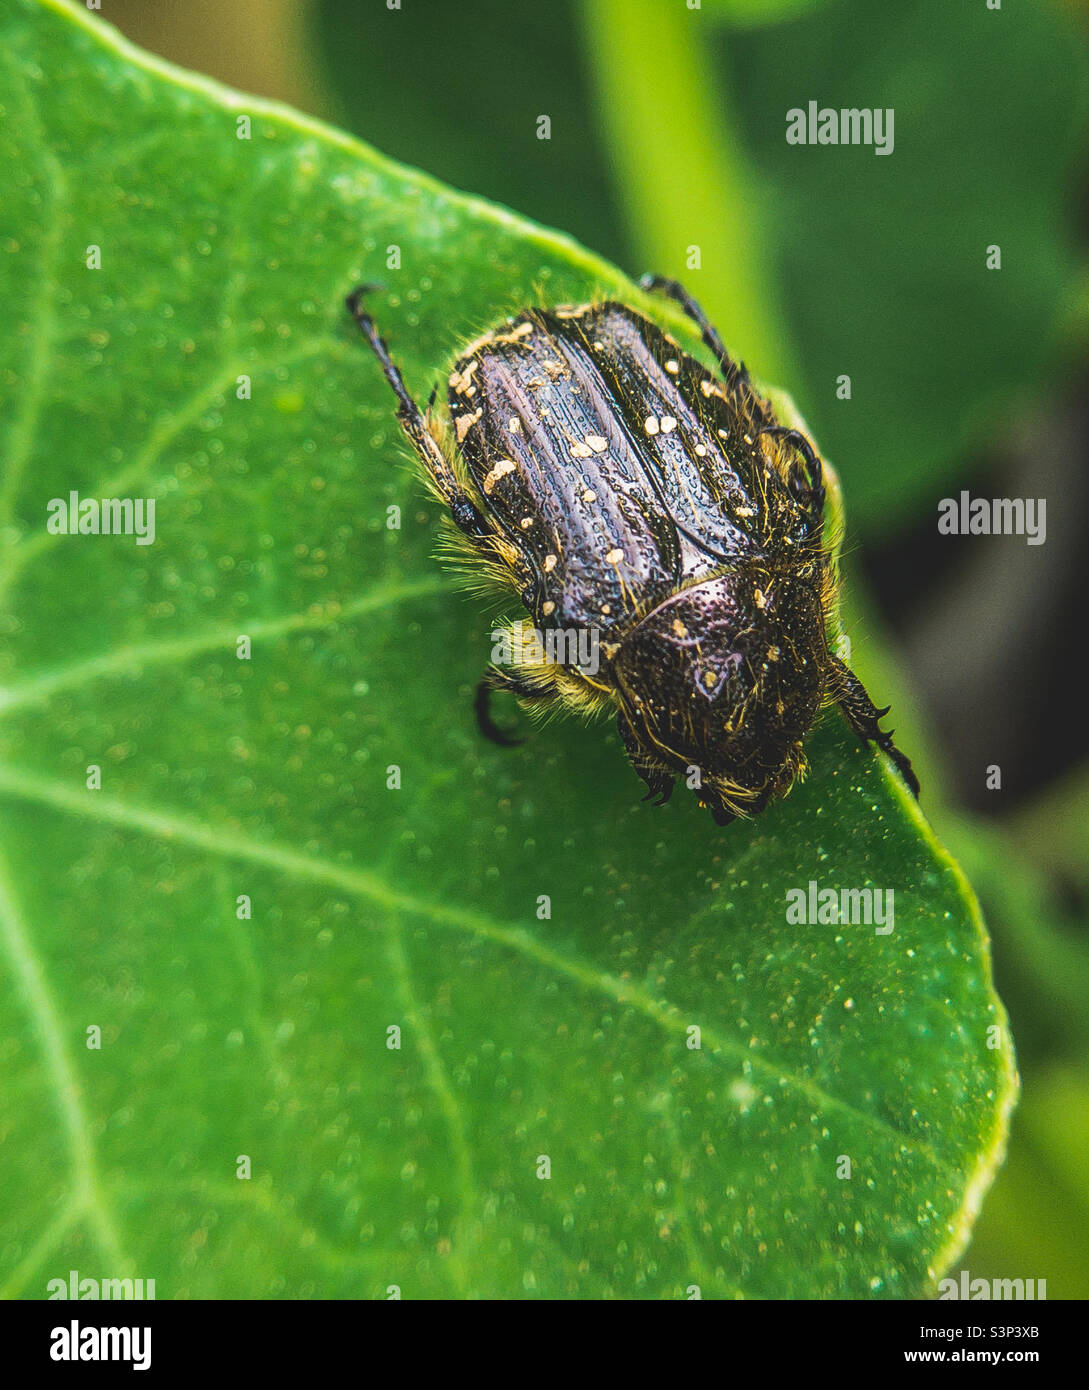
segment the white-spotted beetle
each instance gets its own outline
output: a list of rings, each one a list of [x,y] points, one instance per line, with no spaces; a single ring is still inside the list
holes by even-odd
[[[515,670],[491,667],[478,687],[477,714],[482,732],[499,742],[513,742],[489,717],[489,692],[509,690],[534,710],[559,704],[586,713],[613,711],[632,765],[660,804],[669,799],[677,775],[691,780],[718,823],[759,812],[806,770],[803,742],[823,706],[837,702],[854,733],[887,751],[916,796],[919,783],[860,681],[828,646],[827,627],[836,591],[835,565],[823,538],[825,479],[821,460],[806,435],[781,423],[690,295],[675,282],[648,276],[640,283],[677,301],[696,324],[722,375],[716,377],[648,319],[619,302],[528,309],[466,347],[449,378],[449,425],[418,408],[363,302],[371,287],[359,287],[346,301],[397,398],[399,421],[422,463],[429,486],[449,508],[466,568],[521,602],[528,615],[510,621],[511,650],[532,655]],[[544,644],[542,636],[591,634],[594,661],[585,642]]]

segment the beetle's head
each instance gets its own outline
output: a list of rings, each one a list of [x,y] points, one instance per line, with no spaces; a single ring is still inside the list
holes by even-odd
[[[824,611],[820,596],[809,583],[750,564],[677,593],[649,613],[622,642],[612,662],[615,685],[630,732],[625,737],[635,766],[688,778],[699,769],[698,795],[720,819],[757,813],[775,796],[784,793],[804,766],[802,740],[814,724],[824,696],[827,658]]]

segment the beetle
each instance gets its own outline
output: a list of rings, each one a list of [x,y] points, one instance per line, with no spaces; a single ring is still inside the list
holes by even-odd
[[[666,295],[695,323],[719,370],[713,373],[646,317],[616,300],[524,310],[464,347],[449,376],[448,423],[414,401],[364,302],[375,286],[360,286],[345,301],[397,398],[397,416],[433,492],[447,507],[462,564],[482,587],[495,586],[525,610],[507,626],[511,649],[523,653],[517,670],[491,665],[477,689],[476,712],[481,732],[498,743],[516,743],[490,717],[491,692],[510,691],[532,712],[558,707],[586,713],[613,712],[631,764],[659,805],[670,799],[676,777],[684,777],[719,824],[759,813],[807,770],[803,743],[825,705],[837,704],[856,735],[888,752],[916,797],[920,788],[909,761],[880,727],[883,716],[851,669],[829,648],[827,631],[837,592],[835,561],[824,535],[825,468],[805,433],[782,423],[691,296],[676,281],[646,275],[641,288]]]

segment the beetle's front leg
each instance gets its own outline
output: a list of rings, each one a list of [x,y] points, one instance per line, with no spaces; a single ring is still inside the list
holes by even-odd
[[[381,365],[384,374],[398,401],[397,415],[402,427],[447,506],[456,525],[468,536],[479,539],[493,534],[492,528],[475,504],[463,491],[440,446],[428,427],[426,419],[405,385],[401,372],[393,361],[372,317],[363,307],[363,298],[374,287],[362,284],[346,298],[346,306]]]
[[[890,709],[876,707],[859,679],[838,657],[830,655],[829,691],[840,706],[850,728],[863,740],[875,743],[891,757],[915,797],[919,798],[920,786],[909,759],[893,744],[891,731],[887,733],[881,730],[879,722]]]
[[[796,496],[809,507],[815,517],[819,519],[824,507],[825,495],[823,464],[808,438],[799,430],[785,426],[770,426],[759,432],[784,440],[800,453],[805,469],[794,468],[791,475],[791,484]]]

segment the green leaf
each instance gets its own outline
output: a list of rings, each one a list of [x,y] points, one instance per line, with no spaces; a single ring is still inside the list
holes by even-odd
[[[1001,1154],[1016,1079],[975,898],[891,770],[830,717],[813,738],[810,780],[757,822],[720,832],[687,794],[652,810],[609,729],[551,724],[514,752],[482,745],[473,727],[470,692],[490,650],[489,620],[433,559],[437,514],[407,470],[388,391],[342,310],[343,293],[362,278],[387,281],[375,308],[412,389],[425,394],[466,335],[528,299],[635,293],[618,273],[563,238],[464,197],[292,112],[229,93],[137,53],[80,8],[23,2],[8,8],[0,65],[0,155],[10,174],[0,278],[9,331],[0,342],[5,553],[0,574],[0,952],[5,1086],[0,1097],[0,1291],[39,1298],[52,1277],[155,1277],[158,1297],[371,1296],[684,1297],[917,1295],[958,1255]],[[155,541],[46,533],[46,506],[76,489],[83,497],[154,497]],[[895,928],[788,924],[786,893],[809,885],[895,890]]]

